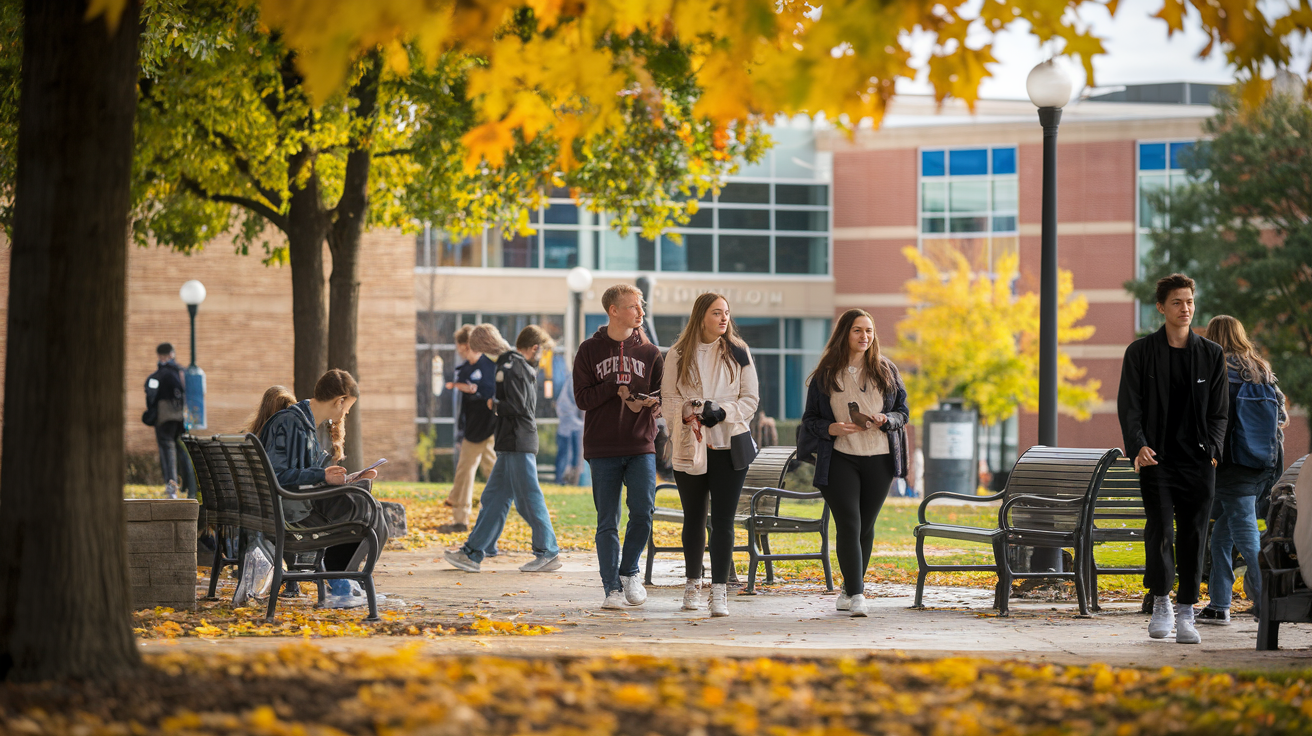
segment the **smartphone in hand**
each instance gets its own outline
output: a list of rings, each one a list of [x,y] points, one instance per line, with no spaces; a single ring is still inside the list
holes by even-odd
[[[382,458],[368,467],[354,473],[347,475],[345,481],[348,484],[356,480],[367,471],[374,469],[388,462],[386,458]]]

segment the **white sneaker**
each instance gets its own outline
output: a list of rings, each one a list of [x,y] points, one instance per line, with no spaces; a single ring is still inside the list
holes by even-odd
[[[639,576],[621,576],[620,579],[623,589],[624,597],[629,604],[635,606],[642,605],[647,600],[647,593],[641,582]]]
[[[686,580],[681,610],[688,611],[694,611],[698,610],[698,602],[701,580],[698,578],[688,578]]]
[[[1156,639],[1166,638],[1172,631],[1173,621],[1170,598],[1166,596],[1154,596],[1153,611],[1148,627],[1149,637]]]
[[[1201,638],[1194,624],[1194,610],[1192,604],[1175,604],[1175,617],[1176,639],[1177,643],[1188,644],[1200,644]]]
[[[602,605],[603,609],[615,610],[625,608],[625,598],[623,592],[618,590],[608,592]]]
[[[712,617],[724,617],[729,615],[727,607],[727,584],[712,584],[709,601],[709,606]]]
[[[547,557],[537,557],[533,560],[520,566],[519,570],[523,572],[548,572],[560,569],[562,565],[558,555],[554,555]]]
[[[852,617],[868,617],[868,611],[865,596],[862,594],[858,594],[851,597],[849,610]]]
[[[838,597],[836,606],[838,611],[849,611],[851,606],[852,597],[848,595],[842,590],[840,590]]]

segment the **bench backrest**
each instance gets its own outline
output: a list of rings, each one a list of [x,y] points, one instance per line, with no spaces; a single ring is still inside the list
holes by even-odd
[[[206,443],[212,441],[189,435],[183,435],[182,440],[194,469],[200,501],[206,512],[209,523],[217,525],[239,525],[240,510],[238,502],[235,496],[224,493],[222,489],[216,485],[214,470],[204,448]]]
[[[1011,508],[1010,521],[1011,527],[1041,530],[1073,530],[1091,509],[1094,490],[1107,469],[1120,454],[1118,449],[1070,448],[1035,446],[1026,451],[1017,461],[1008,478],[1003,500],[1009,500],[1016,496],[1029,495],[1060,499],[1083,498],[1087,503],[1054,506],[1036,502],[1018,502]]]
[[[753,491],[763,488],[773,488],[784,489],[785,478],[791,463],[797,454],[794,446],[771,446],[761,450],[749,466],[744,483],[744,490],[740,498],[737,514],[741,516],[750,515]],[[777,516],[780,500],[777,496],[767,496],[760,499],[757,514]]]
[[[1140,476],[1134,471],[1133,459],[1122,456],[1116,459],[1107,470],[1100,484],[1094,510],[1094,527],[1102,529],[1141,527],[1146,518],[1140,484]]]
[[[273,535],[283,524],[282,509],[276,498],[276,481],[263,449],[255,434],[240,435],[217,435],[204,445],[206,456],[210,459],[216,485],[221,489],[220,496],[229,494],[237,500],[241,526],[247,529]]]

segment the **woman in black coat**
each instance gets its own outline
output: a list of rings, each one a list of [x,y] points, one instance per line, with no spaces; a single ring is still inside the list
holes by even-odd
[[[875,523],[895,477],[905,478],[907,466],[905,428],[909,413],[906,403],[906,390],[894,363],[882,356],[872,317],[862,309],[850,309],[841,316],[809,381],[806,405],[798,435],[798,457],[815,462],[814,485],[820,490],[832,511],[837,539],[837,558],[845,582],[836,607],[858,618],[867,615],[863,584],[872,549]]]

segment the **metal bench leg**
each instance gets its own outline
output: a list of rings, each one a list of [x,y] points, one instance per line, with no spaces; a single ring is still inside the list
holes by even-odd
[[[1081,617],[1090,617],[1088,598],[1087,582],[1085,572],[1086,560],[1081,554],[1081,559],[1075,561],[1075,573],[1074,577],[1078,604]],[[1081,551],[1081,544],[1077,541],[1075,549],[1077,553]]]
[[[999,616],[1009,616],[1009,601],[1012,579],[1012,575],[1006,554],[1007,546],[1005,539],[1000,539],[994,543],[994,551],[998,572],[998,583],[995,606],[999,611]]]
[[[277,535],[275,551],[272,562],[273,568],[273,578],[269,593],[269,600],[266,615],[266,623],[274,623],[277,603],[280,596],[284,565],[283,552],[283,539],[281,533]]]
[[[771,553],[769,542],[768,534],[761,534],[759,537],[763,555],[765,555],[764,563],[766,575],[765,580],[765,584],[770,585],[774,584],[774,577],[773,560],[768,557]]]
[[[1279,649],[1278,642],[1279,622],[1273,618],[1273,597],[1272,592],[1273,578],[1265,569],[1262,573],[1262,581],[1263,587],[1260,601],[1259,618],[1256,647],[1257,651],[1275,651]]]
[[[319,606],[322,606],[326,600],[326,585],[324,579],[319,578],[315,580],[317,588]],[[315,568],[316,572],[326,572],[324,560],[326,550],[319,550],[316,555]]]
[[[365,591],[368,603],[369,613],[368,617],[363,620],[364,623],[377,623],[381,620],[378,615],[375,587],[372,575],[375,564],[381,553],[381,545],[375,531],[371,527],[366,529],[367,536],[363,543],[370,544],[370,552],[365,559],[363,574],[361,581]]]
[[[923,609],[923,593],[928,571],[923,549],[924,537],[917,537],[916,550],[918,562],[918,569],[916,591],[913,606],[914,609]],[[997,603],[997,595],[995,589],[995,608]]]
[[[834,588],[832,570],[829,551],[828,524],[828,508],[826,503],[822,511],[821,538],[821,552],[822,566],[824,571],[827,591],[832,592]]]
[[[209,586],[206,600],[213,601],[218,599],[216,594],[218,578],[222,569],[222,562],[224,558],[223,549],[225,545],[222,527],[216,528],[215,541],[215,552],[212,565]]]
[[[756,536],[749,526],[748,533],[748,549],[749,559],[748,582],[746,589],[746,594],[755,594],[755,583],[759,562],[759,555],[756,545]]]

